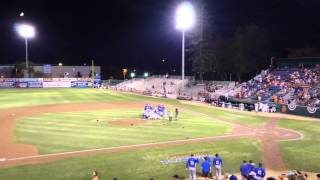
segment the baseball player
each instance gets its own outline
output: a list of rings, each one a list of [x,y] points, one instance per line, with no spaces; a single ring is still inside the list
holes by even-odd
[[[179,110],[177,107],[175,110],[175,120],[177,121],[178,120]]]
[[[197,158],[195,158],[193,154],[190,155],[192,156],[188,158],[186,165],[186,169],[189,170],[189,176],[190,180],[196,180],[196,164],[200,162],[199,161]]]
[[[207,157],[208,156],[204,157],[204,160],[201,165],[202,167],[202,176],[205,177],[206,180],[208,179],[211,169],[210,161],[208,161]]]
[[[214,160],[213,159],[213,164],[215,168],[215,175],[217,180],[221,180],[222,165],[222,161],[221,157],[217,154],[216,153]]]
[[[254,171],[256,175],[255,179],[258,180],[263,180],[264,176],[265,178],[266,173],[265,168],[262,167],[262,163],[259,163],[258,167],[255,168]]]
[[[172,112],[170,109],[169,114],[169,121],[172,121],[172,115],[173,117]]]

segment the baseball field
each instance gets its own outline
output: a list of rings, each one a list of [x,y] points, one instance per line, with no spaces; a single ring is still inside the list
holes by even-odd
[[[181,176],[186,176],[185,164],[181,160],[193,153],[198,156],[219,153],[223,159],[224,172],[237,173],[242,160],[252,160],[256,162],[262,162],[269,169],[279,172],[290,169],[296,169],[313,172],[319,171],[320,157],[320,121],[316,120],[280,114],[271,114],[242,112],[211,107],[206,105],[167,99],[163,99],[98,89],[15,89],[13,90],[0,90],[0,179],[69,179],[80,180],[90,179],[92,171],[97,170],[101,179],[111,179],[115,176],[122,180],[146,180],[150,178],[165,180],[177,173]],[[177,107],[180,111],[179,120],[170,122],[166,116],[164,120],[142,120],[143,107],[147,103],[154,105],[163,104],[167,109],[173,111]]]

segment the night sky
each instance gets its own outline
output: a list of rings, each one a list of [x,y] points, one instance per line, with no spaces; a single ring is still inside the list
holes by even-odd
[[[46,1],[23,0],[19,1],[1,1],[0,10],[0,64],[11,64],[24,61],[24,40],[17,35],[13,28],[15,23],[22,22],[28,22],[34,25],[37,30],[36,37],[29,41],[30,47],[30,61],[37,63],[47,63],[56,64],[61,61],[66,65],[82,65],[94,59],[97,65],[115,68],[130,67],[141,71],[146,70],[156,73],[162,72],[161,68],[167,71],[174,69],[180,70],[181,54],[181,32],[175,29],[175,10],[180,1],[176,0],[100,0],[74,1],[70,0],[58,1]],[[215,33],[219,33],[226,37],[232,36],[237,27],[243,26],[253,23],[267,30],[272,41],[274,51],[280,52],[287,48],[298,47],[320,47],[320,0],[208,0],[208,10],[214,21],[212,25]],[[25,12],[25,17],[18,17],[21,11]],[[162,59],[167,60],[163,65]],[[190,75],[190,68],[186,70]]]

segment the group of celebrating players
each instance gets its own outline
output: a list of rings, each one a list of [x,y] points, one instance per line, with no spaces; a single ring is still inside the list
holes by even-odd
[[[157,107],[153,108],[150,104],[146,104],[144,108],[143,115],[142,114],[143,118],[144,119],[159,120],[164,118],[167,113],[167,111],[164,105],[159,104]],[[168,115],[169,121],[172,121],[173,119],[173,115],[171,110],[169,110]],[[177,121],[178,119],[179,111],[177,107],[175,110],[175,120]]]
[[[145,105],[143,114],[143,118],[146,119],[161,119],[165,116],[166,112],[166,107],[165,109],[164,105],[158,105],[158,106],[154,108],[149,104],[148,104],[146,105]]]
[[[240,166],[241,180],[263,180],[266,174],[266,170],[262,167],[262,163],[259,163],[258,167],[256,167],[254,163],[250,160],[249,162],[243,161],[243,164]],[[196,180],[196,164],[199,163],[199,159],[195,157],[192,153],[191,155],[192,156],[188,158],[186,165],[187,170],[189,170],[189,174],[190,180]],[[223,178],[221,177],[222,171],[222,158],[217,154],[216,153],[215,157],[212,162],[215,172],[215,176],[216,180],[220,180]],[[207,180],[210,175],[211,171],[211,160],[210,156],[206,156],[203,161],[201,165],[202,169],[202,176],[206,178]],[[231,180],[238,180],[236,176],[234,175],[230,175],[232,176],[228,177]]]

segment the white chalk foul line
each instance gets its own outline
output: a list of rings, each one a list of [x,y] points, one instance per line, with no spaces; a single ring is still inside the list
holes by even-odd
[[[169,141],[154,143],[137,144],[133,145],[129,145],[114,147],[103,148],[91,149],[86,150],[74,151],[58,153],[48,154],[44,155],[28,156],[15,158],[5,159],[2,162],[24,160],[41,158],[48,157],[60,156],[76,154],[91,152],[105,151],[109,150],[113,150],[127,148],[132,148],[137,147],[135,148],[144,147],[145,145],[146,149],[148,146],[159,145],[165,145],[173,143],[191,142],[195,141],[195,142],[203,140],[214,140],[222,138],[238,137],[245,136],[251,136],[255,134],[251,132],[252,133],[246,133],[234,135],[228,135],[211,137],[199,138],[187,139],[179,140]],[[0,163],[1,164],[1,160]]]

